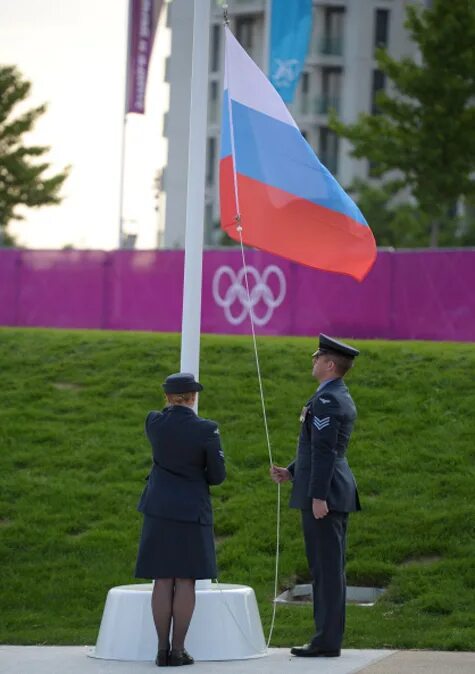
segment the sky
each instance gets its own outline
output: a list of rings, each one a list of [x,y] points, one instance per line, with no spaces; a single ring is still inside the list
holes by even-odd
[[[72,245],[76,248],[109,249],[117,247],[119,238],[120,178],[124,121],[127,30],[127,0],[0,0],[0,65],[16,65],[24,77],[33,84],[27,108],[47,102],[48,110],[37,122],[26,141],[51,147],[48,157],[54,173],[69,165],[72,170],[62,190],[62,205],[24,210],[25,220],[8,228],[19,244],[30,248],[55,249]],[[154,175],[166,162],[166,142],[162,137],[163,113],[168,106],[168,85],[163,83],[164,58],[169,51],[169,31],[165,28],[163,12],[149,72],[145,115],[128,115],[126,126],[124,198],[124,232],[137,235],[136,248],[154,248],[157,240],[157,218],[154,195]]]

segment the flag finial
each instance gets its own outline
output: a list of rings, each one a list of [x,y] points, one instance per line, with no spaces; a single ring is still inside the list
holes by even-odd
[[[225,26],[228,26],[229,24],[228,8],[228,4],[224,2],[223,7],[223,22]]]

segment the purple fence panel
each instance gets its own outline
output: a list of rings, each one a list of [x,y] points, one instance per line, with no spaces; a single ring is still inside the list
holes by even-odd
[[[16,250],[6,250],[1,251],[0,266],[0,325],[12,326],[17,324],[17,299],[19,287],[19,280],[18,276],[20,260],[20,252]]]
[[[422,339],[457,341],[475,341],[475,251],[407,251],[394,254],[394,273],[392,310],[394,318],[392,337],[396,339]]]
[[[252,307],[257,333],[272,335],[315,335],[321,331],[344,337],[475,341],[475,250],[439,251],[380,252],[376,264],[362,284],[348,277],[313,270],[266,253],[247,250],[246,255]],[[1,250],[0,255],[0,325],[8,325],[177,331],[181,330],[184,251],[27,251]],[[229,334],[250,334],[249,307],[240,250],[206,250],[204,255],[202,300],[202,331]]]
[[[351,277],[314,270],[294,264],[294,278],[292,303],[294,335],[314,335],[322,332],[347,337],[369,338],[390,336],[389,309],[391,278],[391,254],[383,252],[379,254],[376,263],[364,281],[360,283]]]
[[[106,285],[108,312],[106,327],[112,329],[150,330],[175,332],[181,330],[184,252],[178,249],[177,251],[117,251],[111,254]]]
[[[246,261],[251,302],[249,303],[245,282],[241,253],[235,250],[227,251],[206,251],[204,258],[202,296],[202,332],[236,334],[250,334],[250,304],[252,308],[256,333],[269,335],[292,334],[292,310],[293,294],[292,263],[267,253],[256,251],[246,251]]]
[[[103,265],[107,254],[100,251],[20,251],[20,267],[17,324],[25,326],[59,327],[70,328],[102,328],[103,302]]]

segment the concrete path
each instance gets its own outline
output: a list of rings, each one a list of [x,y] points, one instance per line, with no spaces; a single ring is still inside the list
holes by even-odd
[[[392,674],[473,674],[475,670],[475,653],[469,652],[403,651],[379,650],[344,650],[340,658],[307,659],[291,657],[288,649],[270,649],[267,657],[241,661],[211,662],[197,662],[189,674]],[[92,649],[88,647],[76,647],[0,646],[0,674],[149,674],[158,671],[152,662],[129,662],[100,660],[88,657]]]
[[[86,647],[40,647],[0,646],[0,674],[145,674],[160,671],[152,662],[132,662],[99,660],[87,656],[92,650]],[[190,674],[316,674],[349,674],[362,671],[367,666],[391,655],[394,651],[376,650],[344,650],[340,658],[319,658],[317,662],[313,659],[291,657],[288,649],[269,649],[269,655],[261,658],[237,661],[205,662],[198,662],[189,670]]]
[[[384,659],[359,671],[364,674],[474,674],[475,670],[475,653],[471,652],[403,651],[399,651]]]

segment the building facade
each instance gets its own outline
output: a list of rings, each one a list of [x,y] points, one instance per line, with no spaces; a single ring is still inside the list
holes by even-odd
[[[368,175],[368,162],[351,157],[349,142],[339,139],[328,127],[328,115],[332,108],[345,123],[355,121],[360,113],[377,113],[376,93],[387,86],[384,75],[378,68],[375,58],[376,47],[385,47],[393,57],[414,56],[417,52],[404,27],[405,10],[408,0],[313,0],[313,23],[308,53],[293,102],[288,107],[302,133],[322,161],[343,186],[347,186],[357,177],[366,179]],[[189,89],[186,85],[191,76],[191,54],[193,3],[189,0],[174,0],[169,5],[168,23],[172,34],[171,52],[166,74],[170,85],[170,105],[164,127],[169,149],[162,189],[166,192],[166,211],[163,243],[167,248],[184,246],[188,127],[189,123]],[[205,246],[219,245],[222,236],[218,226],[219,216],[219,153],[222,87],[224,64],[223,10],[219,3],[212,1],[210,37],[205,207],[204,212]],[[230,29],[254,61],[267,73],[269,2],[265,0],[228,0]]]

